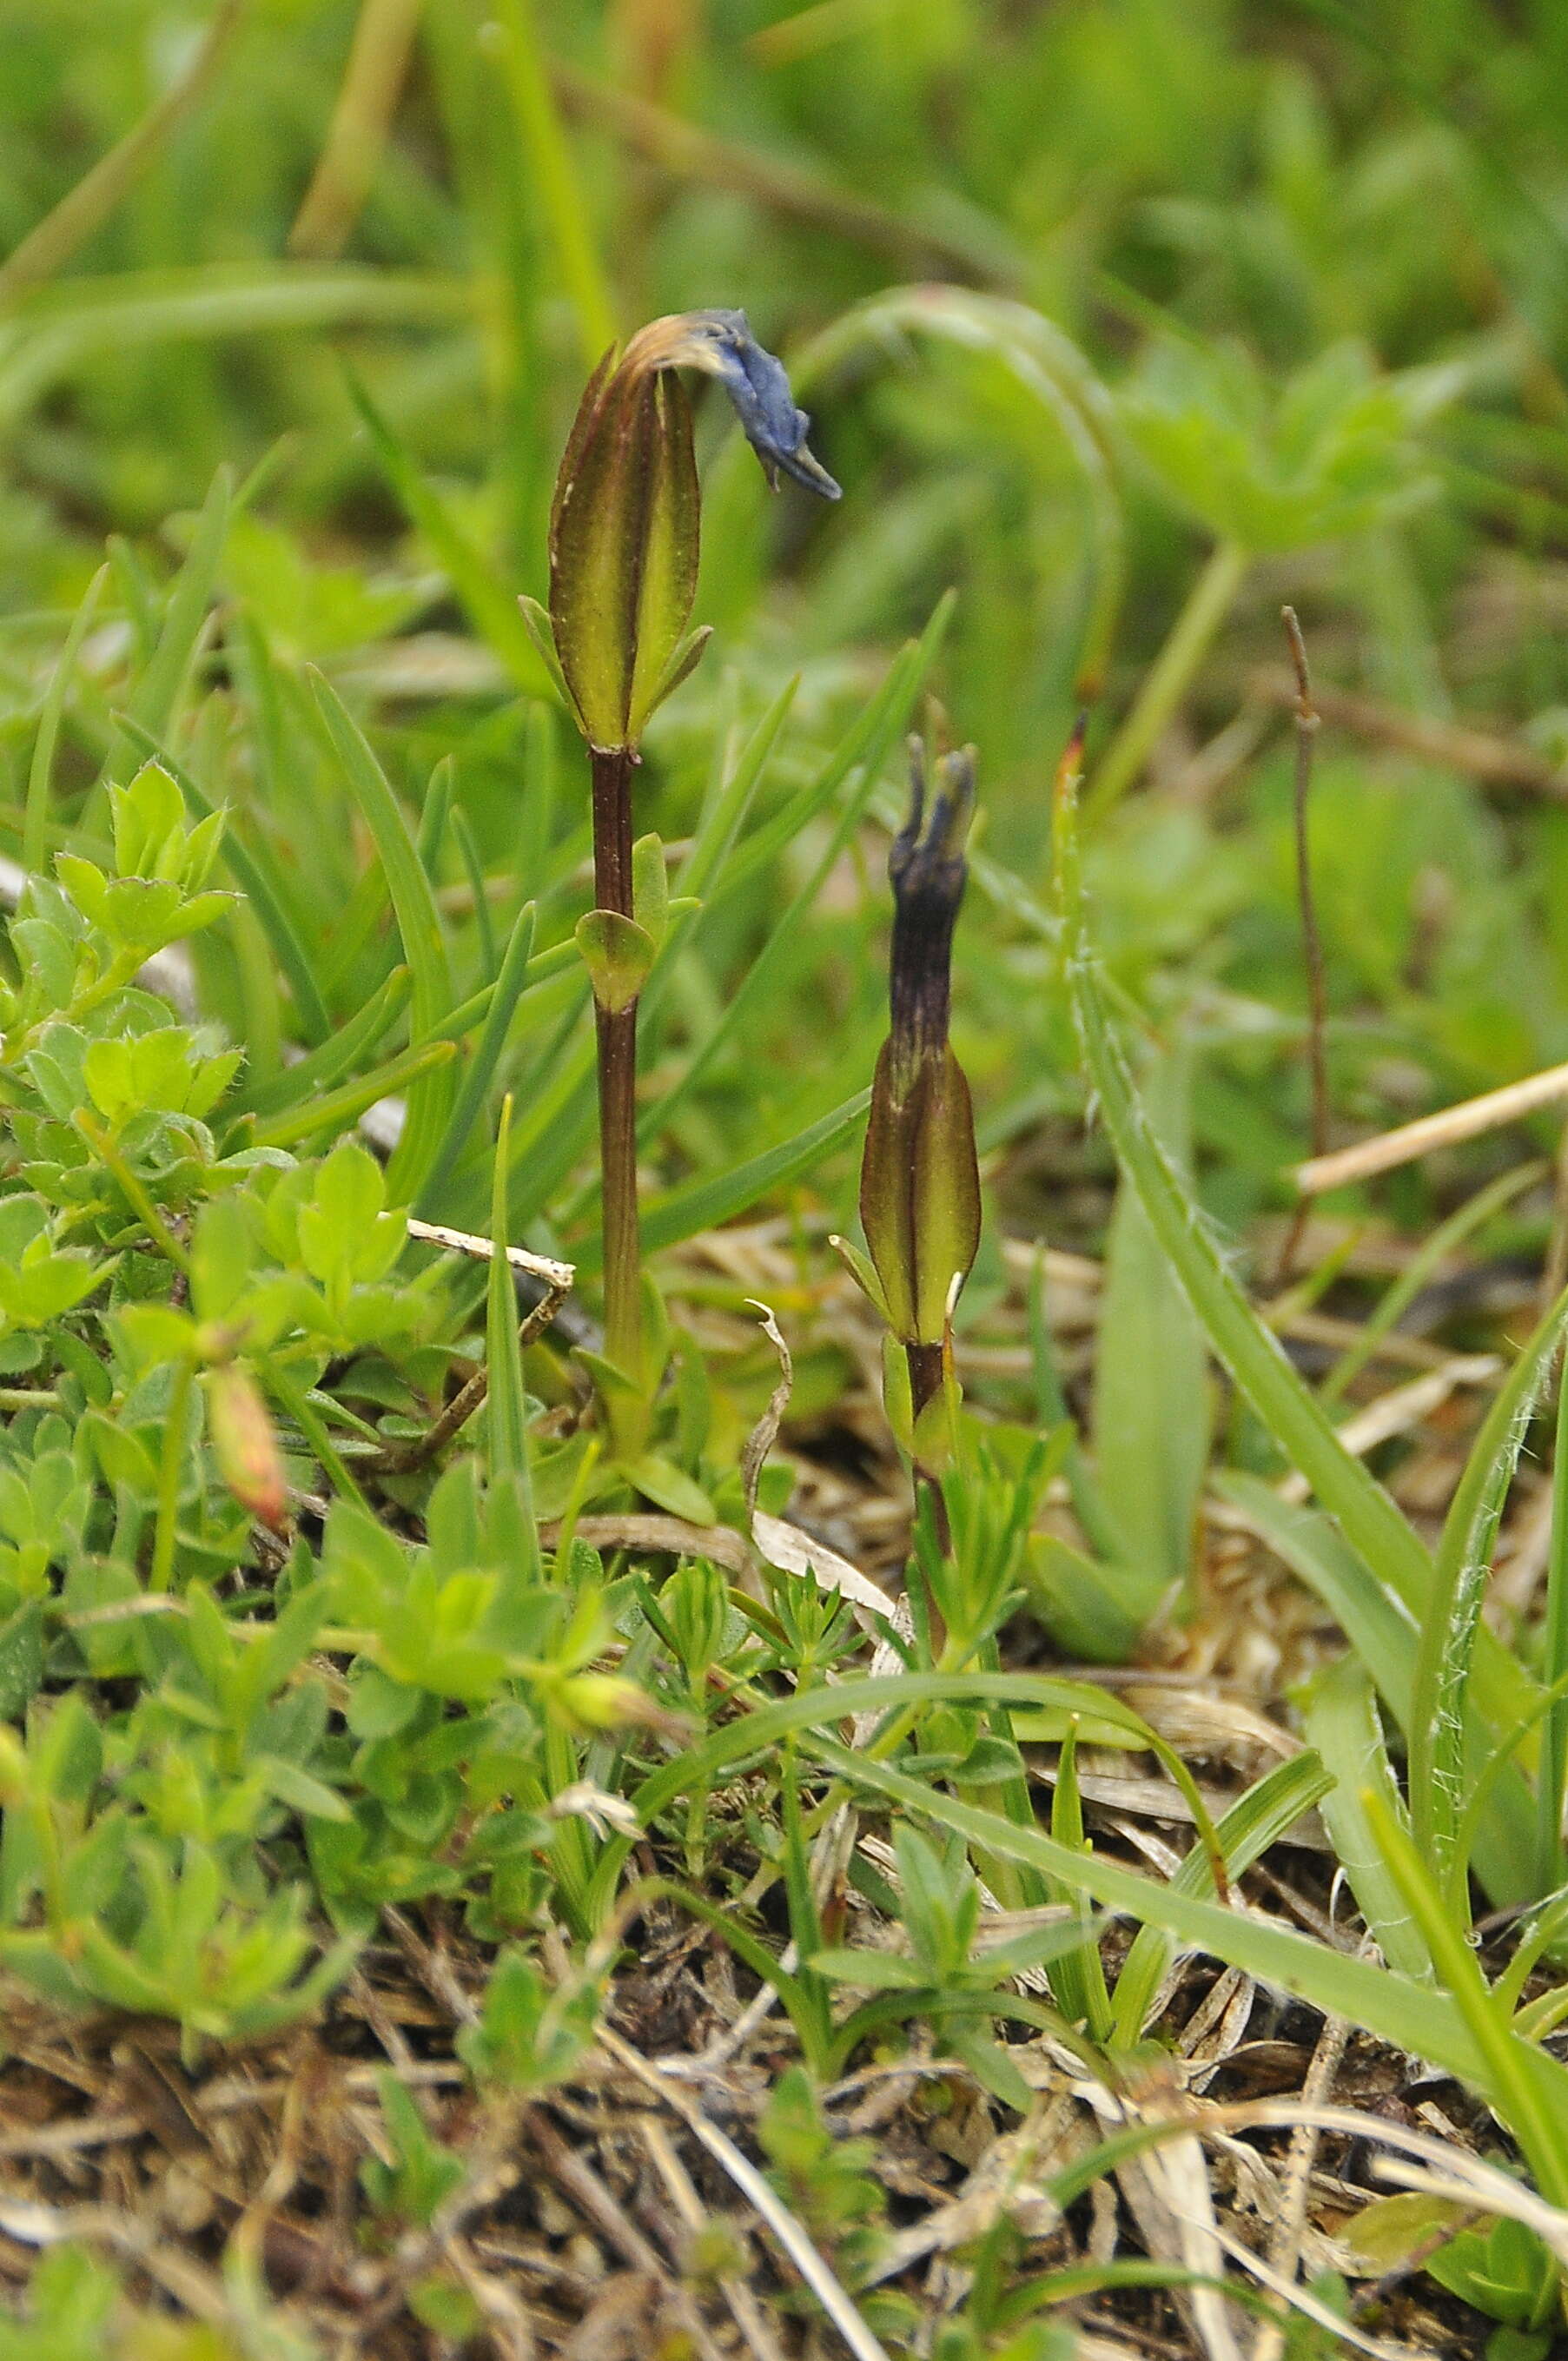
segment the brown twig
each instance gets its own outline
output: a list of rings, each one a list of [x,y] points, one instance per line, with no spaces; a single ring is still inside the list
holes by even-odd
[[[385,1450],[361,1463],[365,1472],[373,1475],[405,1475],[429,1463],[477,1411],[487,1398],[489,1374],[487,1365],[474,1374],[421,1436]],[[508,1264],[544,1286],[543,1297],[525,1314],[519,1330],[520,1348],[526,1349],[549,1325],[575,1280],[574,1267],[536,1256],[520,1247],[507,1248]],[[491,1239],[410,1218],[407,1224],[410,1236],[488,1261],[495,1252]]]
[[[1322,719],[1474,778],[1481,785],[1505,790],[1520,790],[1560,801],[1568,800],[1568,772],[1529,747],[1472,728],[1433,720],[1341,688],[1317,686],[1312,700]],[[1260,702],[1282,708],[1296,706],[1299,688],[1290,673],[1269,668],[1251,675],[1248,692]]]

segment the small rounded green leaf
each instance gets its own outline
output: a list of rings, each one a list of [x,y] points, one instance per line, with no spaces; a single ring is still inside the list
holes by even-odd
[[[576,928],[576,939],[590,974],[595,998],[600,1007],[612,1014],[629,1007],[640,995],[656,953],[656,945],[645,928],[614,911],[597,909],[585,914]]]

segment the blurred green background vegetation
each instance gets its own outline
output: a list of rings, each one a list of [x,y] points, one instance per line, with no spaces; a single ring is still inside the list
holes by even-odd
[[[258,472],[226,540],[222,588],[283,669],[318,660],[376,720],[384,759],[414,800],[444,752],[486,866],[581,851],[572,752],[552,815],[526,809],[527,666],[493,609],[543,586],[548,489],[576,392],[607,335],[666,309],[738,304],[795,367],[846,500],[829,514],[765,494],[720,405],[706,405],[707,554],[699,610],[718,642],[654,736],[648,821],[678,837],[700,806],[714,733],[752,719],[791,673],[804,675],[780,763],[799,777],[949,584],[961,594],[934,682],[957,733],[980,742],[989,850],[1031,894],[1044,888],[1044,787],[1088,665],[1099,675],[1090,772],[1111,752],[1092,857],[1103,932],[1124,983],[1199,1043],[1194,1119],[1210,1200],[1234,1218],[1269,1200],[1306,1134],[1301,979],[1288,830],[1289,723],[1255,678],[1283,664],[1279,602],[1300,608],[1318,675],[1400,713],[1494,725],[1547,784],[1568,742],[1562,545],[1568,524],[1568,20],[1555,5],[1101,0],[987,6],[953,0],[258,0],[213,11],[148,0],[7,0],[0,152],[0,831],[15,838],[43,682],[108,534],[121,536],[110,598],[124,634],[174,569],[215,467]],[[1314,825],[1332,1007],[1335,1115],[1377,1126],[1568,1054],[1568,818],[1540,783],[1486,788],[1458,767],[1332,726],[1322,736]],[[795,978],[686,1108],[673,1169],[754,1144],[757,1091],[798,1120],[844,1095],[875,1035],[874,896],[820,902],[792,953]],[[329,1006],[356,1006],[386,965],[372,926],[339,928],[361,861],[335,789],[241,727],[257,686],[229,645],[212,654],[199,765],[292,865],[321,939]],[[1040,1120],[1077,1104],[1048,939],[969,920],[959,1032],[1016,1205],[1040,1212]],[[362,384],[417,481],[473,556],[493,611],[479,611],[356,414]],[[96,776],[114,650],[101,636],[60,756],[60,809]],[[756,898],[716,920],[681,1019],[696,1030],[762,923]],[[1168,705],[1117,732],[1183,618],[1192,633]],[[1389,1183],[1385,1202],[1418,1220],[1431,1205],[1421,1176]],[[839,1023],[801,1025],[808,978]],[[211,980],[238,1023],[244,979]]]

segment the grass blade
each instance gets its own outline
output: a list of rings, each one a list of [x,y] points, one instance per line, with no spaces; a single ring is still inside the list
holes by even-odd
[[[463,1150],[499,1064],[516,1005],[523,991],[534,929],[535,906],[527,902],[518,915],[489,1002],[480,1037],[450,1116],[418,1195],[416,1212],[428,1218]],[[504,1134],[510,1141],[510,1106]]]
[[[1069,796],[1062,797],[1058,867],[1072,1002],[1080,1045],[1103,1123],[1120,1166],[1214,1349],[1290,1464],[1304,1476],[1361,1558],[1412,1608],[1424,1603],[1431,1581],[1431,1562],[1420,1540],[1387,1494],[1342,1443],[1315,1399],[1291,1367],[1276,1335],[1260,1321],[1208,1234],[1203,1218],[1151,1129],[1112,1029],[1084,918]]]
[[[348,390],[380,467],[400,504],[428,544],[477,630],[523,692],[532,697],[557,701],[555,686],[525,627],[516,598],[483,553],[470,540],[440,493],[431,485],[356,379],[349,375]]]
[[[652,1200],[641,1215],[641,1238],[645,1253],[658,1251],[737,1217],[766,1194],[795,1182],[852,1134],[868,1109],[871,1093],[867,1088],[789,1138],[717,1178],[693,1182]],[[586,1239],[575,1254],[578,1268],[587,1273],[598,1268],[600,1250],[598,1239]]]
[[[863,744],[861,777],[844,802],[828,842],[806,880],[781,915],[762,949],[726,1001],[718,1020],[693,1050],[681,1075],[639,1125],[639,1145],[644,1148],[655,1140],[720,1052],[735,1038],[751,1011],[771,993],[777,967],[793,948],[794,935],[859,824],[877,782],[881,767],[935,661],[951,609],[947,599],[938,607],[920,642],[902,653],[871,709],[877,719],[869,730],[850,733]],[[734,888],[755,849],[755,840],[731,859],[722,883],[725,891]],[[854,763],[841,764],[842,748],[827,767],[826,779],[847,776]],[[810,816],[810,807],[802,807],[799,826]]]
[[[264,1086],[247,1093],[241,1082],[233,1104],[263,1118],[299,1104],[312,1093],[331,1087],[355,1068],[378,1045],[402,1011],[410,995],[411,975],[407,965],[397,966],[367,1002],[313,1050],[283,1070]]]
[[[1456,1839],[1464,1800],[1465,1756],[1464,1716],[1484,1595],[1496,1534],[1538,1396],[1548,1377],[1568,1315],[1568,1290],[1564,1290],[1526,1345],[1487,1411],[1449,1510],[1434,1561],[1434,1579],[1422,1620],[1409,1735],[1411,1824],[1418,1857],[1427,1864],[1457,1909],[1464,1905],[1462,1863],[1456,1878]]]
[[[532,1509],[526,1403],[515,1284],[508,1254],[507,1188],[511,1107],[510,1097],[503,1101],[494,1161],[491,1206],[492,1253],[488,1268],[487,1311],[487,1357],[488,1379],[487,1415],[490,1478],[512,1485],[518,1508],[523,1577],[532,1585],[541,1579],[542,1568],[537,1526]]]
[[[1387,1869],[1430,1949],[1436,1970],[1486,2065],[1488,2099],[1519,2141],[1543,2195],[1561,2207],[1568,2199],[1568,2093],[1555,2087],[1563,2069],[1521,2040],[1487,1985],[1463,1924],[1457,1921],[1417,1846],[1381,1796],[1368,1791],[1364,1800],[1368,1821]],[[1550,2076],[1539,2070],[1548,2065],[1557,2070]]]
[[[1104,1906],[1165,1929],[1168,1935],[1365,2028],[1462,2078],[1498,2103],[1490,2059],[1452,1997],[1281,1927],[1158,1883],[1096,1855],[1073,1855],[1046,1835],[927,1787],[892,1766],[816,1734],[808,1741],[817,1758],[852,1788],[868,1789],[900,1808],[964,1836],[970,1843],[1016,1858],[1076,1885]],[[1568,2121],[1568,2070],[1544,2057],[1545,2079]],[[815,1712],[822,1718],[827,1709],[817,1698]]]
[[[463,319],[472,314],[473,289],[460,277],[374,269],[268,264],[215,264],[117,273],[104,279],[76,278],[22,300],[0,329],[0,423],[8,423],[55,383],[99,354],[184,338],[269,334],[338,324]]]
[[[454,990],[442,923],[432,887],[401,807],[367,740],[324,676],[312,667],[308,675],[325,730],[377,848],[412,979],[411,1020],[415,1038],[433,1034],[453,1005]],[[416,1194],[442,1138],[452,1101],[451,1076],[432,1066],[409,1093],[405,1129],[388,1171],[389,1190],[395,1195]]]
[[[1107,1247],[1093,1395],[1093,1444],[1098,1494],[1108,1504],[1118,1536],[1117,1558],[1157,1581],[1160,1595],[1181,1594],[1190,1577],[1198,1503],[1209,1458],[1212,1390],[1203,1334],[1134,1190],[1124,1180],[1113,1208]],[[1155,1131],[1168,1142],[1178,1170],[1187,1162],[1189,1083],[1184,1059],[1161,1060],[1151,1072],[1149,1104]]]
[[[1414,1979],[1431,1980],[1431,1957],[1377,1843],[1365,1806],[1368,1791],[1382,1797],[1391,1815],[1402,1809],[1380,1722],[1374,1686],[1363,1664],[1346,1654],[1314,1681],[1304,1708],[1303,1728],[1308,1743],[1320,1753],[1333,1782],[1319,1808],[1362,1916],[1389,1967]]]
[[[1216,1830],[1227,1872],[1237,1878],[1272,1847],[1305,1812],[1322,1802],[1332,1784],[1325,1764],[1310,1750],[1277,1765],[1242,1795],[1219,1820]],[[1128,2048],[1142,2037],[1175,1949],[1169,1936],[1146,1921],[1133,1941],[1117,1980],[1113,2008],[1112,2039]],[[1204,1846],[1193,1843],[1171,1880],[1171,1891],[1212,1898],[1213,1870]]]
[[[1412,1718],[1420,1624],[1401,1598],[1376,1581],[1330,1519],[1320,1511],[1283,1501],[1269,1484],[1241,1471],[1221,1471],[1213,1479],[1213,1490],[1240,1510],[1254,1531],[1329,1607],[1408,1741]],[[1535,1898],[1533,1805],[1519,1770],[1511,1764],[1501,1773],[1485,1818],[1486,1853],[1484,1884],[1499,1907]],[[1496,1730],[1528,1719],[1539,1694],[1490,1633],[1483,1633],[1503,1668],[1516,1675],[1513,1704],[1501,1704],[1495,1726],[1484,1721],[1473,1700],[1466,1701],[1465,1717],[1472,1776],[1496,1752]]]
[[[345,1127],[379,1099],[405,1091],[411,1107],[418,1083],[450,1065],[456,1054],[455,1045],[436,1039],[406,1050],[385,1065],[337,1089],[257,1125],[251,1141],[255,1146],[292,1147],[329,1130]]]
[[[591,211],[584,200],[544,63],[531,0],[497,0],[496,14],[502,35],[496,47],[534,196],[550,225],[565,289],[575,309],[584,364],[592,369],[617,336],[614,305],[590,233]]]
[[[1549,1689],[1568,1677],[1568,1388],[1560,1372],[1553,1481],[1552,1525],[1547,1579],[1541,1677]],[[1568,1784],[1568,1700],[1566,1697],[1549,1709],[1542,1725],[1538,1778],[1539,1891],[1548,1893],[1563,1882],[1563,1830],[1565,1788]]]
[[[1475,1193],[1424,1239],[1397,1279],[1388,1287],[1350,1345],[1320,1386],[1318,1398],[1325,1403],[1340,1400],[1373,1356],[1383,1338],[1395,1329],[1411,1302],[1461,1246],[1517,1195],[1536,1182],[1547,1168],[1541,1159],[1532,1159],[1503,1174]]]
[[[227,533],[232,489],[232,473],[225,466],[217,471],[198,521],[192,544],[170,595],[157,645],[131,696],[129,709],[143,727],[160,735],[167,734],[194,659],[206,620]]]
[[[1079,1886],[1048,1880],[1045,1888],[1048,1900],[1075,1905],[1080,1925],[1077,1940],[1050,1961],[1047,1972],[1051,1993],[1069,2025],[1081,2026],[1091,2039],[1102,2045],[1112,2035],[1113,2013],[1092,1917]],[[1076,1854],[1089,1850],[1084,1833],[1076,1762],[1078,1722],[1070,1719],[1059,1751],[1056,1788],[1052,1799],[1051,1830],[1056,1842]]]
[[[1430,1554],[1389,1496],[1343,1443],[1320,1403],[1292,1367],[1277,1338],[1258,1317],[1208,1234],[1204,1220],[1150,1128],[1111,1026],[1084,917],[1072,781],[1058,792],[1057,816],[1058,868],[1070,989],[1080,1045],[1102,1116],[1124,1174],[1135,1188],[1152,1228],[1221,1361],[1280,1449],[1337,1521],[1351,1554],[1334,1570],[1354,1587],[1357,1622],[1387,1626],[1388,1608],[1395,1600],[1420,1625],[1430,1612],[1435,1576]],[[1528,1715],[1534,1684],[1489,1632],[1476,1633],[1472,1694],[1478,1714],[1495,1726]],[[1498,1800],[1508,1811],[1509,1840],[1501,1850],[1487,1849],[1488,1889],[1499,1902],[1521,1898],[1512,1887],[1521,1869],[1520,1789],[1506,1786]],[[1414,1688],[1394,1705],[1409,1737]]]
[[[30,875],[42,873],[46,858],[46,840],[55,752],[65,704],[83,641],[92,623],[110,570],[107,562],[95,573],[73,618],[44,698],[27,780],[22,839],[22,866]]]

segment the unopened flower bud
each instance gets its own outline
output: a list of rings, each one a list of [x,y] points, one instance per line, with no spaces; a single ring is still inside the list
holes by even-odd
[[[566,1675],[554,1687],[554,1700],[563,1719],[579,1730],[600,1731],[630,1727],[650,1728],[672,1739],[690,1738],[690,1724],[684,1718],[671,1713],[637,1684],[617,1675],[586,1671]]]
[[[229,1360],[208,1370],[206,1383],[209,1433],[222,1479],[238,1504],[276,1534],[286,1530],[288,1499],[285,1471],[267,1403],[253,1377],[242,1364]]]
[[[907,1345],[941,1346],[954,1295],[972,1265],[980,1236],[981,1202],[971,1104],[967,1082],[948,1041],[952,935],[967,877],[962,848],[973,803],[973,750],[944,755],[938,763],[938,791],[927,818],[923,749],[913,743],[911,818],[893,846],[888,867],[895,901],[891,968],[891,1030],[877,1064],[861,1182],[861,1213],[872,1259],[894,1333]]]

